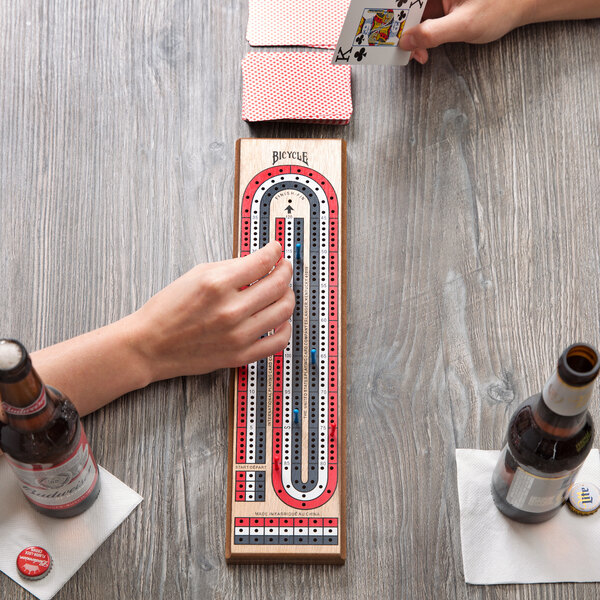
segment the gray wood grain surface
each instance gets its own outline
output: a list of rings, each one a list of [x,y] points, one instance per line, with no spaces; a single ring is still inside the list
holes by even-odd
[[[429,65],[403,68],[355,67],[353,73],[354,116],[346,127],[246,123],[241,120],[241,59],[249,49],[244,38],[248,6],[242,1],[88,0],[0,2],[0,330],[36,349],[110,322],[136,309],[152,294],[197,263],[231,256],[235,140],[239,137],[344,137],[348,143],[348,560],[345,566],[228,566],[224,564],[227,434],[227,372],[164,382],[125,397],[84,420],[98,462],[145,497],[142,504],[64,587],[56,599],[366,599],[596,599],[600,583],[477,587],[465,584],[462,566],[454,449],[460,447],[499,449],[509,417],[519,401],[539,390],[561,350],[575,340],[599,344],[600,190],[600,22],[556,23],[522,28],[486,46],[450,45],[433,51]],[[25,600],[30,595],[1,574],[0,599]],[[594,401],[593,414],[600,423],[600,401]]]

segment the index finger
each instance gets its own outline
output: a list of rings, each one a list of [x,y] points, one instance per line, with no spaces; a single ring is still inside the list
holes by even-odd
[[[279,242],[273,241],[251,254],[231,261],[231,270],[230,272],[233,284],[237,287],[241,287],[249,285],[267,275],[279,261],[282,255],[282,249]]]

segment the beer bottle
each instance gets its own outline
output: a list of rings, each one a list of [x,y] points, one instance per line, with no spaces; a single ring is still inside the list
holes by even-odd
[[[538,523],[548,520],[560,510],[576,474],[592,447],[594,432],[593,422],[588,410],[594,384],[600,368],[600,361],[596,350],[590,345],[578,343],[568,347],[559,358],[556,369],[546,383],[541,393],[531,397],[518,407],[509,424],[506,442],[494,471],[492,481],[492,493],[495,504],[502,513],[514,520],[526,523]]]
[[[34,508],[45,515],[64,518],[80,514],[93,504],[100,491],[99,471],[89,446],[76,409],[69,399],[57,390],[44,384],[33,367],[28,352],[19,341],[3,338],[0,342],[0,396],[6,417],[6,423],[0,422],[0,445],[17,478],[24,495]]]

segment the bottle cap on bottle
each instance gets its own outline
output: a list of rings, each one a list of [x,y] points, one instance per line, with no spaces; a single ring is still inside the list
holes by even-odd
[[[18,555],[16,563],[18,571],[23,578],[31,581],[41,579],[48,575],[51,569],[52,565],[50,554],[43,548],[35,546],[31,546],[22,550]]]
[[[600,491],[596,485],[588,482],[576,482],[570,488],[567,505],[574,512],[581,515],[591,515],[598,511],[600,507]]]
[[[27,351],[21,343],[13,339],[0,339],[0,382],[5,383],[11,383],[22,380],[31,369],[31,360]]]

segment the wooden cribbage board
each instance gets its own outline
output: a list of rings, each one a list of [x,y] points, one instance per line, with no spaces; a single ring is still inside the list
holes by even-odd
[[[296,297],[291,340],[282,353],[234,370],[230,398],[226,560],[233,563],[301,562],[343,564],[346,554],[345,519],[345,361],[346,217],[345,213],[346,153],[344,140],[276,139],[241,139],[236,143],[236,166],[234,232],[234,256],[244,256],[277,239],[294,268],[291,285]]]

